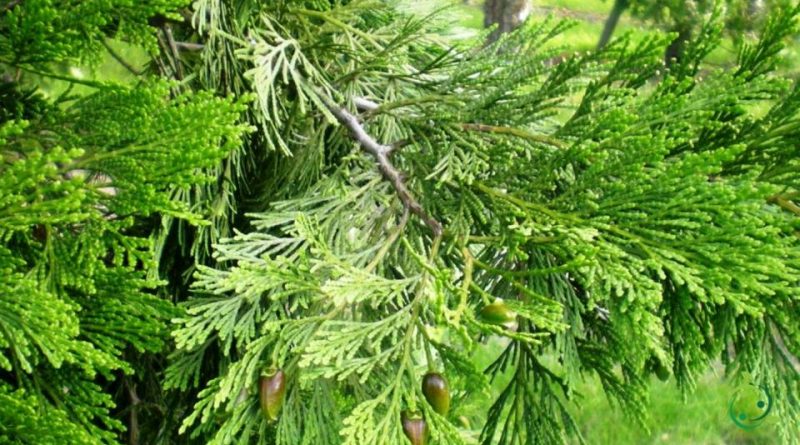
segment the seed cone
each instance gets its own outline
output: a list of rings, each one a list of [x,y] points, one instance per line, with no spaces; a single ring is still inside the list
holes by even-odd
[[[483,307],[478,316],[485,322],[492,324],[503,324],[516,320],[516,314],[508,308],[506,304],[500,301],[499,301]]]
[[[423,377],[422,384],[422,391],[426,399],[436,412],[442,416],[446,416],[450,407],[450,395],[447,381],[444,377],[437,373],[433,372],[429,372]]]
[[[666,381],[670,378],[671,374],[670,369],[665,366],[659,362],[655,368],[657,377],[662,381]]]
[[[412,418],[408,413],[404,412],[402,415],[402,422],[403,430],[412,445],[426,445],[428,433],[427,425],[424,419],[420,417],[416,417]]]
[[[277,420],[284,401],[285,391],[285,375],[283,371],[279,369],[270,374],[260,376],[259,381],[259,392],[260,404],[262,411],[267,418],[272,421]]]

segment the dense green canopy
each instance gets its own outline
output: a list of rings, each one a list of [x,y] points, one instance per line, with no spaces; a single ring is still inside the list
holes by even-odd
[[[559,50],[545,45],[571,23],[536,19],[489,46],[481,38],[454,46],[437,36],[441,18],[409,16],[383,1],[215,0],[181,1],[83,1],[27,0],[0,7],[0,68],[9,75],[0,92],[0,443],[118,443],[128,443],[409,444],[402,418],[424,419],[432,444],[550,444],[581,436],[570,412],[581,407],[574,390],[585,377],[598,376],[608,397],[637,422],[646,418],[647,377],[671,374],[682,389],[692,392],[700,374],[720,359],[730,377],[750,379],[773,394],[783,443],[800,442],[800,381],[791,356],[800,352],[800,251],[797,208],[800,87],[774,70],[785,40],[796,32],[800,6],[772,14],[758,41],[742,47],[735,68],[712,70],[702,62],[720,41],[724,18],[719,7],[709,13],[677,64],[665,69],[662,58],[670,36],[622,37],[598,52],[558,60]],[[60,63],[96,61],[108,38],[130,41],[149,49],[153,62],[133,86],[86,80],[62,73]],[[454,403],[444,416],[427,403],[420,382],[428,370],[446,375]],[[475,426],[459,421],[459,406],[473,397],[484,397],[492,379],[508,382]],[[276,368],[285,376],[278,420],[263,391]],[[47,97],[34,90],[37,80],[56,78],[81,89]],[[471,356],[490,341],[503,346],[488,369],[479,369]],[[485,308],[502,302],[504,313]]]

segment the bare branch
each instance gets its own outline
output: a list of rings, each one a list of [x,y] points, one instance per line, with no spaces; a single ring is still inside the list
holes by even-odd
[[[380,144],[366,132],[363,126],[354,115],[331,101],[324,93],[321,97],[330,111],[342,125],[349,129],[352,136],[366,152],[375,158],[379,170],[385,179],[391,183],[403,205],[413,213],[422,219],[436,236],[440,236],[443,231],[441,223],[429,215],[413,196],[407,187],[401,173],[397,170],[389,159],[389,155],[398,146]]]
[[[166,38],[168,45],[172,58],[174,65],[176,78],[179,80],[183,80],[184,76],[183,71],[180,60],[180,56],[172,31],[170,24],[166,23],[162,26],[162,30]]]
[[[769,322],[769,329],[774,341],[775,346],[777,347],[783,357],[783,359],[791,365],[795,372],[800,373],[800,360],[787,348],[780,331],[771,320]]]
[[[782,195],[778,194],[768,198],[768,202],[776,204],[785,210],[793,213],[800,216],[800,207],[791,200]]]
[[[359,111],[371,111],[375,110],[379,108],[379,104],[376,103],[366,98],[360,97],[356,97],[352,100],[354,104]]]
[[[187,42],[175,41],[175,46],[180,50],[193,52],[191,51],[202,51],[206,47],[202,44],[198,43]]]
[[[138,445],[140,437],[138,414],[138,406],[141,402],[141,400],[136,392],[135,386],[132,386],[126,379],[125,384],[128,390],[131,403],[129,433],[129,443],[132,445]]]

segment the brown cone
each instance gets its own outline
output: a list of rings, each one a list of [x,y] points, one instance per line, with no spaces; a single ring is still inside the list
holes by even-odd
[[[428,433],[427,425],[424,419],[420,417],[411,418],[407,413],[403,413],[402,418],[402,422],[403,430],[412,445],[426,445]]]
[[[429,372],[423,377],[422,384],[422,391],[427,401],[437,413],[443,416],[447,416],[450,406],[450,395],[447,382],[445,378],[439,374],[434,372]]]
[[[285,393],[285,374],[280,369],[269,375],[262,375],[259,379],[259,392],[260,404],[262,411],[267,418],[272,421],[277,420],[283,404]]]

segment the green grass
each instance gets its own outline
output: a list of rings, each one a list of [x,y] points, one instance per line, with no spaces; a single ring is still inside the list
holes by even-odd
[[[764,445],[775,443],[775,417],[768,417],[766,422],[752,431],[744,431],[735,425],[728,415],[729,401],[741,387],[723,379],[719,369],[712,369],[697,382],[697,390],[684,396],[671,378],[664,383],[654,378],[650,384],[648,410],[651,416],[644,426],[640,425],[608,401],[600,383],[596,378],[590,378],[578,384],[577,394],[572,405],[572,412],[578,423],[584,438],[589,445]],[[456,415],[462,418],[462,424],[478,429],[483,424],[487,410],[493,401],[490,395],[499,393],[510,380],[510,374],[497,376],[488,392],[471,394],[468,399],[457,407]],[[504,348],[505,341],[493,338],[472,357],[481,368],[487,366]],[[545,357],[547,364],[553,369],[559,369]]]
[[[589,444],[645,445],[649,444],[692,445],[719,445],[748,444],[755,445],[776,443],[774,425],[768,422],[751,431],[745,431],[736,426],[728,416],[728,404],[738,388],[713,373],[709,373],[700,380],[694,393],[688,394],[685,401],[673,380],[665,382],[653,380],[650,389],[650,419],[647,424],[649,431],[633,422],[618,410],[610,407],[597,381],[586,382],[581,389],[585,397],[583,401],[578,403],[577,418],[584,436]]]
[[[571,11],[580,12],[598,13],[604,16],[610,11],[614,0],[538,0],[534,3],[538,6],[563,8]]]

